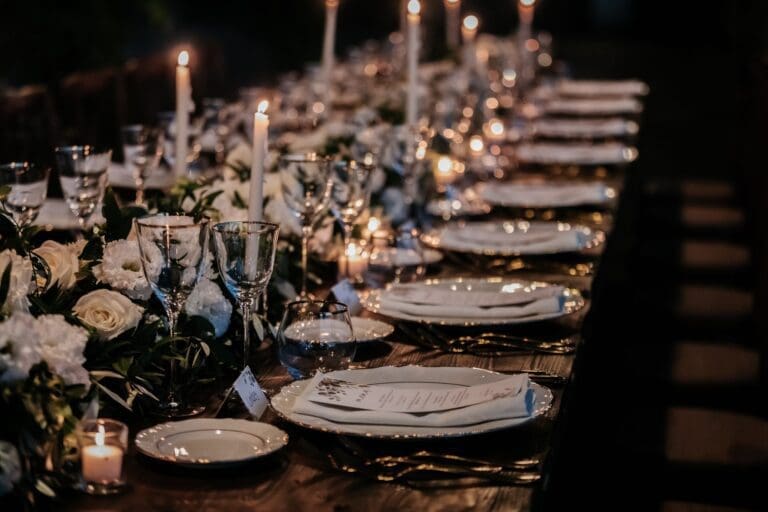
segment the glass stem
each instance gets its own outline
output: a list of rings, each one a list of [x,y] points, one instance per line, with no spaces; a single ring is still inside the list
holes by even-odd
[[[144,204],[144,191],[145,181],[141,173],[135,178],[136,189],[136,193],[135,204],[141,206]],[[141,172],[143,173],[143,169]]]
[[[343,228],[344,234],[343,232],[344,240],[344,250],[345,252],[347,248],[351,242],[353,227],[353,225],[348,223],[343,223]]]
[[[250,333],[251,313],[253,306],[253,298],[246,298],[241,301],[241,314],[243,322],[243,370],[249,366],[251,342],[250,337]]]
[[[174,407],[178,405],[177,394],[176,396],[177,374],[177,368],[178,362],[175,357],[170,361],[169,376],[169,389],[167,397],[167,405]],[[173,308],[168,308],[167,313],[168,319],[169,335],[171,339],[171,343],[175,344],[174,338],[176,337],[177,325],[179,313]]]
[[[309,244],[312,230],[311,226],[302,226],[302,253],[301,257],[302,273],[301,293],[300,297],[304,299],[308,297],[307,288],[308,258]]]

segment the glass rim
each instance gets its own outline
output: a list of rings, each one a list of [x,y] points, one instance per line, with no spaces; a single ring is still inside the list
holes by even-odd
[[[218,222],[211,226],[211,229],[220,233],[231,233],[240,232],[241,230],[231,229],[237,226],[248,226],[248,228],[252,226],[258,226],[258,228],[253,230],[246,228],[246,233],[260,233],[273,231],[275,232],[279,232],[279,225],[275,223],[260,221],[226,221],[224,222]]]
[[[346,304],[339,301],[331,300],[320,300],[304,299],[302,300],[297,300],[289,302],[286,306],[286,312],[291,308],[301,305],[319,305],[326,306],[330,305],[339,306],[342,310],[335,313],[349,313],[349,306]]]
[[[206,217],[202,218],[199,222],[195,222],[193,217],[188,215],[157,213],[133,219],[134,221],[139,227],[158,228],[189,228],[208,225],[211,220]],[[170,217],[181,218],[188,218],[192,222],[186,223],[174,224],[160,223],[156,224],[150,223],[150,219],[172,218]]]
[[[111,154],[113,150],[110,148],[104,148],[97,146],[85,144],[86,145],[70,145],[58,146],[53,149],[56,154],[69,155],[76,153],[83,153],[87,156],[91,156]]]
[[[309,152],[303,153],[287,153],[279,156],[277,160],[281,162],[298,163],[328,163],[332,161],[331,157],[327,155],[323,155],[315,152]]]
[[[110,418],[93,418],[91,419],[84,419],[77,422],[75,433],[78,434],[88,435],[94,433],[94,432],[86,428],[93,427],[103,426],[105,430],[105,436],[116,435],[120,435],[123,430],[128,431],[128,425],[118,420]]]

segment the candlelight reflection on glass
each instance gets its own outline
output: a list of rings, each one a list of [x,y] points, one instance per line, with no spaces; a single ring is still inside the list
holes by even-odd
[[[110,419],[82,420],[77,426],[76,435],[80,451],[81,469],[81,489],[87,493],[101,495],[118,493],[125,487],[126,481],[124,457],[128,447],[128,427],[123,423]]]

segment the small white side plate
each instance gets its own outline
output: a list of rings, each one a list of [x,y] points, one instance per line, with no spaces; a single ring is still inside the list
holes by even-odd
[[[151,458],[190,467],[225,466],[240,464],[269,455],[288,444],[288,436],[285,432],[270,424],[238,419],[209,419],[201,418],[175,422],[163,423],[139,432],[135,439],[135,445],[139,452]]]
[[[379,340],[389,336],[394,331],[394,327],[391,325],[381,321],[369,318],[361,317],[352,317],[351,320],[354,334],[357,342],[363,342]]]

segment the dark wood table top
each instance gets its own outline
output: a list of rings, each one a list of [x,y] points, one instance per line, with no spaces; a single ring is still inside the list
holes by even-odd
[[[362,366],[406,365],[475,367],[502,372],[510,372],[528,369],[544,370],[565,377],[569,384],[553,388],[554,404],[545,415],[525,425],[489,434],[431,442],[356,440],[365,450],[381,454],[426,448],[435,451],[445,451],[501,462],[537,455],[543,456],[542,479],[530,486],[476,484],[455,480],[434,488],[418,488],[398,483],[381,482],[359,475],[345,473],[333,468],[327,456],[339,442],[335,435],[305,430],[282,420],[269,410],[261,420],[272,423],[287,431],[291,439],[287,448],[263,461],[227,470],[188,470],[152,461],[132,451],[127,458],[129,487],[123,494],[109,497],[76,496],[67,503],[68,510],[125,512],[186,510],[193,511],[312,510],[320,511],[437,510],[530,510],[537,494],[546,488],[548,462],[572,377],[576,355],[543,355],[523,354],[488,357],[463,354],[450,354],[416,345],[396,331],[387,342],[361,345],[356,364]],[[285,370],[278,363],[272,347],[262,348],[254,359],[254,371],[262,387],[270,394],[291,381]],[[579,332],[589,306],[589,300],[581,311],[553,322],[508,327],[507,331],[532,336]],[[549,266],[503,274],[512,277],[559,282],[586,291],[590,290],[592,275],[552,274]],[[472,275],[478,268],[458,267],[456,262],[447,261],[440,275]],[[609,213],[597,223],[601,229],[610,230],[611,218]],[[596,267],[602,246],[589,252]]]

